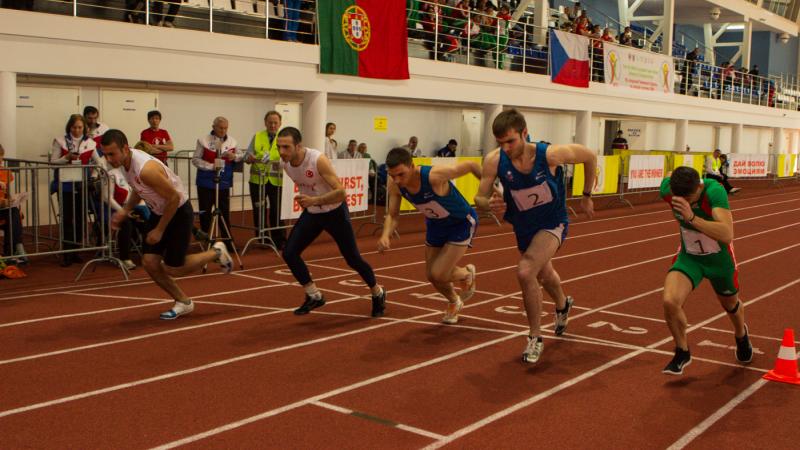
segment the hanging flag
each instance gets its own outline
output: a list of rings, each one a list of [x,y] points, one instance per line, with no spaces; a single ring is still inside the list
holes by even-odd
[[[320,39],[320,73],[353,75],[371,78],[394,79],[408,79],[407,18],[405,0],[326,0],[317,2]]]
[[[550,57],[551,77],[553,82],[570,86],[588,88],[590,77],[589,47],[590,43],[589,38],[577,34],[554,30],[550,31]]]

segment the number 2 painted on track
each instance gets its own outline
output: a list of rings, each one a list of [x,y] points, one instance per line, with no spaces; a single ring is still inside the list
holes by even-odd
[[[621,327],[613,323],[604,321],[598,321],[587,325],[587,327],[594,328],[600,328],[606,326],[610,327],[614,331],[623,333],[628,334],[644,334],[649,333],[647,329],[639,327],[628,327],[624,329]]]

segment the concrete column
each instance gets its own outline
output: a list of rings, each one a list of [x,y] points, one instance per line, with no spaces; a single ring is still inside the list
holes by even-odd
[[[741,66],[747,69],[751,68],[751,53],[752,31],[752,22],[748,19],[746,19],[744,25],[743,36],[742,40],[741,53],[742,62]]]
[[[731,144],[730,153],[741,153],[742,145],[743,128],[743,124],[732,124]]]
[[[662,41],[663,45],[663,53],[671,57],[672,55],[674,36],[674,22],[675,0],[664,0],[663,5],[663,16],[662,25],[663,37]]]
[[[772,149],[772,154],[778,154],[785,153],[785,148],[784,132],[783,128],[776,127],[772,129],[773,133],[772,142],[773,142]]]
[[[578,111],[576,114],[576,122],[575,143],[584,145],[591,148],[591,131],[592,111]],[[592,149],[596,151],[599,149]]]
[[[688,133],[689,123],[688,119],[680,119],[676,121],[676,131],[674,147],[674,151],[679,152],[685,152],[687,143],[687,137]]]
[[[16,131],[17,125],[16,114],[17,86],[16,73],[12,72],[0,72],[0,143],[4,148],[6,152],[6,157],[13,158],[17,157],[17,136]]]
[[[483,127],[481,151],[482,155],[486,155],[492,150],[498,147],[495,137],[492,130],[492,124],[495,119],[503,110],[503,105],[495,104],[484,105],[483,112]]]
[[[533,31],[534,34],[533,39],[533,43],[540,45],[547,45],[547,38],[549,19],[549,13],[550,9],[548,0],[534,0],[535,9],[534,16],[534,23],[535,27]]]
[[[303,140],[306,147],[313,148],[324,152],[325,146],[325,126],[327,119],[327,92],[305,92],[303,96],[302,123],[303,121]]]

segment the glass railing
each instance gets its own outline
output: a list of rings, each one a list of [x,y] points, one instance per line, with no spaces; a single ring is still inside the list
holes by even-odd
[[[489,14],[462,7],[441,5],[435,0],[419,0],[409,3],[412,7],[407,11],[409,56],[446,62],[543,75],[550,74],[549,51],[549,29],[535,26],[530,16],[514,22],[508,12]],[[76,0],[40,0],[33,4],[35,11],[129,22],[149,26],[171,27],[312,44],[317,42],[315,2],[295,0],[170,0],[107,0],[101,3]],[[674,57],[675,94],[794,110],[800,106],[800,90],[797,80],[756,75]],[[604,41],[594,34],[589,45],[591,80],[597,83],[605,82],[603,51]]]

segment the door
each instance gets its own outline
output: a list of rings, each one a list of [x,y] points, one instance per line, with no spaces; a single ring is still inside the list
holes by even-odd
[[[147,112],[158,108],[158,96],[157,92],[137,91],[129,91],[109,89],[102,89],[100,95],[100,121],[112,128],[119,129],[125,133],[131,146],[135,145],[139,140],[140,133],[149,126],[147,119]]]
[[[483,121],[483,112],[479,110],[462,110],[461,140],[458,146],[459,151],[456,156],[481,156]]]
[[[17,159],[38,160],[47,159],[54,137],[65,134],[65,126],[71,114],[81,113],[80,106],[80,88],[74,87],[48,87],[19,85],[17,89]]]
[[[289,126],[301,129],[301,103],[297,102],[283,102],[275,104],[275,110],[281,114],[282,118],[282,127],[287,127]]]

